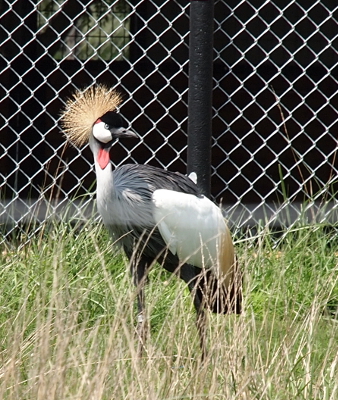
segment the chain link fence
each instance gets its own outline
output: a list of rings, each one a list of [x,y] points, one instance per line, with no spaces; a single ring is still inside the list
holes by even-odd
[[[1,151],[0,172],[2,177],[1,192],[0,225],[5,239],[27,232],[27,224],[35,224],[29,232],[33,235],[45,220],[65,217],[82,218],[92,214],[94,176],[92,156],[88,148],[76,149],[66,145],[58,125],[60,110],[75,88],[101,83],[118,88],[125,99],[120,111],[140,137],[139,143],[119,143],[114,148],[111,159],[116,166],[129,161],[149,164],[186,173],[189,16],[189,2],[185,0],[24,0],[2,0],[1,5],[0,47]],[[246,0],[215,0],[212,181],[212,193],[214,200],[221,203],[231,222],[239,228],[259,224],[292,224],[302,216],[312,221],[334,221],[337,209],[337,146],[338,4],[331,0]]]

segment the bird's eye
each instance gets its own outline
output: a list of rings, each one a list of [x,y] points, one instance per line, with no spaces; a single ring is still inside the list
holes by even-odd
[[[108,130],[109,130],[109,125],[108,124],[104,124],[104,128]]]

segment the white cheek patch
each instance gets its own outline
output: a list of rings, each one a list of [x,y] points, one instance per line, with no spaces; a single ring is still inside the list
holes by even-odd
[[[105,123],[101,121],[96,123],[95,123],[93,127],[93,136],[99,141],[103,143],[107,143],[112,140],[112,136],[111,132],[107,129],[105,127]]]

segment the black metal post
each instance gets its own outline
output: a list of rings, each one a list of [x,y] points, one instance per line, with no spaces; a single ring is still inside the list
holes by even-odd
[[[192,0],[190,7],[190,27],[189,50],[189,81],[188,104],[188,173],[195,172],[197,175],[197,183],[201,190],[206,196],[210,197],[211,163],[212,112],[212,87],[213,65],[213,42],[214,0]]]

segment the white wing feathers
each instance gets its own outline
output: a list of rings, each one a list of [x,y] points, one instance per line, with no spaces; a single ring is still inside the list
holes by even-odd
[[[197,183],[197,174],[194,172],[192,172],[188,175],[189,179],[191,179],[196,185]]]
[[[188,263],[201,268],[215,268],[215,272],[227,275],[234,263],[234,252],[230,234],[220,209],[206,197],[197,197],[193,195],[164,189],[154,191],[152,198],[154,206],[154,218],[163,239],[167,245],[170,252],[177,255],[180,261]]]

